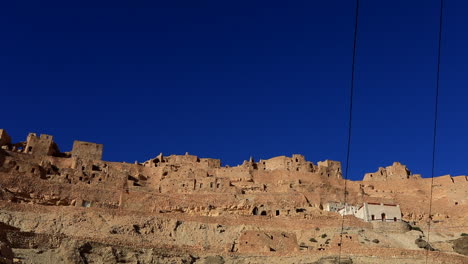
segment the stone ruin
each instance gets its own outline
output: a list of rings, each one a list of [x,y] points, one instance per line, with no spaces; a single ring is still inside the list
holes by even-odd
[[[468,180],[466,176],[445,176],[433,178],[434,196],[433,213],[429,216],[419,203],[414,203],[415,197],[424,201],[430,199],[429,179],[423,179],[398,162],[372,173],[365,174],[363,181],[343,180],[341,162],[328,160],[316,162],[307,161],[303,155],[282,156],[255,161],[252,157],[237,166],[223,166],[221,160],[190,155],[158,155],[146,161],[132,163],[103,161],[103,144],[75,141],[71,151],[62,153],[51,135],[29,134],[24,142],[13,142],[5,130],[0,129],[0,221],[7,224],[6,231],[0,229],[0,247],[4,236],[19,237],[16,241],[30,241],[23,244],[17,242],[11,247],[27,248],[37,244],[47,244],[53,251],[68,238],[79,244],[70,255],[82,258],[71,263],[84,263],[101,258],[104,264],[110,257],[116,262],[119,257],[141,263],[202,263],[214,261],[230,263],[249,263],[253,254],[268,256],[268,263],[308,262],[313,264],[326,254],[336,255],[343,244],[351,254],[375,254],[382,257],[394,255],[398,242],[384,241],[379,232],[387,231],[405,233],[409,222],[422,227],[430,219],[436,224],[466,222]],[[149,254],[147,248],[164,248],[163,253],[154,257],[156,262],[145,262],[139,254]],[[109,256],[106,252],[117,252],[117,246],[138,247],[140,252]],[[367,246],[376,247],[375,242],[368,241],[381,241],[381,247],[369,253]],[[347,225],[346,236],[339,238],[343,223]],[[457,258],[447,255],[451,263],[464,263]],[[37,220],[34,231],[28,228]],[[420,254],[413,251],[404,252],[409,255]],[[55,229],[61,234],[49,233]],[[240,256],[247,262],[238,262]]]
[[[377,171],[373,173],[366,173],[364,177],[364,181],[385,181],[389,180],[412,179],[420,179],[422,175],[418,174],[412,174],[410,170],[404,165],[398,162],[394,162],[393,165],[383,168],[385,167],[379,167],[378,171]]]

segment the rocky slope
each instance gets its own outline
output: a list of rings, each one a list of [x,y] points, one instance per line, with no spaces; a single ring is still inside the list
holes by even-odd
[[[340,163],[335,161],[311,162],[299,155],[256,161],[251,159],[236,167],[221,166],[221,160],[201,158],[190,155],[159,155],[147,161],[133,164],[102,161],[103,145],[76,141],[71,152],[61,152],[51,136],[30,134],[24,142],[13,143],[5,130],[0,131],[0,263],[288,263],[377,263],[424,263],[450,263],[468,263],[467,247],[468,219],[468,178],[464,176],[453,177],[448,175],[435,178],[433,182],[409,171],[404,165],[397,163],[365,175],[363,181],[346,181],[342,179]],[[330,202],[334,204],[350,204],[357,210],[365,204],[397,205],[402,215],[386,221],[367,220],[356,214],[342,216],[338,213],[326,209]],[[431,188],[433,200],[430,215],[429,206]]]

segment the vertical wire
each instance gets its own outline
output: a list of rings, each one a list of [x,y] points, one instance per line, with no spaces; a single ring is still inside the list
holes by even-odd
[[[347,183],[350,159],[351,139],[352,133],[353,101],[355,78],[355,70],[357,47],[358,20],[359,14],[359,0],[356,0],[355,15],[354,33],[353,48],[352,60],[351,75],[350,94],[349,115],[348,137],[347,146],[346,165],[344,177],[344,201],[345,209],[346,211],[347,193]],[[342,240],[344,229],[344,213],[342,217],[340,237],[339,250],[339,255],[338,264],[341,260],[342,249],[343,243],[343,238]]]
[[[440,76],[440,72],[441,50],[442,37],[443,19],[443,0],[440,0],[440,10],[439,21],[438,44],[437,67],[436,83],[435,104],[434,116],[433,137],[432,159],[431,176],[431,181],[430,194],[429,207],[428,230],[427,240],[428,246],[430,242],[430,233],[432,217],[431,215],[432,213],[433,188],[434,183],[435,165],[436,142],[438,119],[438,110],[439,98]],[[426,264],[428,263],[429,250],[429,245],[426,249]]]

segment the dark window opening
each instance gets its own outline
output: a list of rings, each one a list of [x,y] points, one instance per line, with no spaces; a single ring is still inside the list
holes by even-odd
[[[266,211],[262,211],[261,214],[262,216],[266,216],[267,214],[267,212]]]
[[[280,211],[278,210],[276,210],[276,216],[279,216],[280,215]]]
[[[92,165],[92,170],[95,171],[101,171],[101,168],[100,167],[96,165]]]
[[[32,151],[32,147],[28,147],[28,152],[31,152]]]
[[[373,215],[371,215],[371,220],[375,220],[375,216]]]
[[[296,211],[296,213],[305,212],[305,209],[303,208],[297,208]]]
[[[32,168],[31,171],[31,173],[34,173],[35,172],[35,168]]]
[[[128,180],[135,182],[136,182],[140,181],[136,178],[130,175],[128,175]]]
[[[397,218],[395,217],[393,218],[394,222],[397,222]]]
[[[458,202],[455,202],[455,205],[458,205]]]
[[[20,167],[18,166],[16,166],[15,170],[16,168],[16,171],[18,171]]]
[[[382,213],[381,216],[381,220],[383,221],[387,220],[384,218],[386,217],[385,213]]]
[[[253,215],[258,215],[258,208],[256,207],[255,206],[252,212]]]

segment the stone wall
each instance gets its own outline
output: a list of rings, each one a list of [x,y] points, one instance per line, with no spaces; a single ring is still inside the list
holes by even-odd
[[[335,178],[342,178],[342,174],[341,163],[337,161],[326,160],[324,161],[318,162],[318,167],[317,171],[320,175]]]
[[[384,168],[383,167],[379,167],[378,171],[377,171],[373,173],[366,173],[363,180],[366,181],[385,181],[390,180],[413,179],[417,179],[421,178],[421,175],[417,174],[412,174],[406,166],[398,162],[394,162],[391,166],[388,166]]]
[[[311,172],[315,169],[311,162],[306,161],[304,156],[295,153],[292,157],[280,156],[276,157],[266,160],[261,160],[257,163],[255,167],[259,170],[265,170],[269,171],[276,170],[286,170],[290,171]]]
[[[25,149],[22,151],[25,153],[37,155],[53,155],[59,153],[58,147],[57,146],[53,141],[53,136],[49,135],[43,134],[38,137],[35,133],[30,133],[27,138]]]
[[[4,129],[0,129],[0,147],[2,146],[11,144],[11,138]]]
[[[74,141],[72,152],[72,157],[89,160],[100,160],[102,159],[103,149],[103,145],[89,142],[79,141]]]

